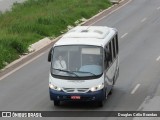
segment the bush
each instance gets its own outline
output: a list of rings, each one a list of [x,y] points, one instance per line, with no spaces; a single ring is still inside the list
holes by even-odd
[[[10,42],[12,43],[10,44],[12,48],[16,50],[17,52],[17,53],[21,54],[26,52],[27,51],[27,47],[22,41],[18,40],[14,40]]]

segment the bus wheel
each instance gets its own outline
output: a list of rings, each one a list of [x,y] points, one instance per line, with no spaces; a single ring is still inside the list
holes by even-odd
[[[112,87],[108,94],[109,95],[113,94],[112,93],[113,88],[115,83],[115,79],[113,79],[113,82]],[[114,78],[115,78],[115,77],[114,76]]]
[[[98,105],[99,107],[103,107],[105,100],[100,100],[102,101],[98,101]]]
[[[112,93],[112,88],[109,93],[110,96]]]
[[[60,105],[60,101],[54,101],[54,106],[59,106]]]
[[[99,107],[103,107],[104,103],[104,100],[100,101],[98,101],[98,105]]]
[[[108,95],[105,91],[105,98],[107,101]]]

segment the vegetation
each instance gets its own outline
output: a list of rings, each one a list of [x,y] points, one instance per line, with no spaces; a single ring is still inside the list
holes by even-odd
[[[11,11],[9,11],[0,14],[0,69],[1,69],[8,63],[16,59],[22,54],[29,51],[28,50],[29,45],[45,37],[56,37],[60,35],[62,31],[65,31],[69,25],[74,26],[77,24],[74,22],[82,18],[89,18],[97,13],[101,10],[108,8],[111,4],[108,0],[27,0],[26,2],[19,4],[21,3],[15,3],[13,6]]]

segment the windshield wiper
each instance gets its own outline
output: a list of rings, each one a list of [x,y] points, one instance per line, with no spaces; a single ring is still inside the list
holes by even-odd
[[[76,77],[80,77],[75,73],[73,72],[75,71],[70,71],[59,69],[52,68],[55,70],[61,71],[64,72],[75,75]]]
[[[92,76],[96,76],[97,75],[91,72],[83,71],[75,71],[77,72],[84,73],[88,73],[94,75]]]

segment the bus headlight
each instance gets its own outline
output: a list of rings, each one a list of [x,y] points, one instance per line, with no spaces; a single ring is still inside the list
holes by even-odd
[[[91,90],[92,92],[100,90],[104,88],[104,84],[100,84],[100,85],[90,88],[90,92]]]
[[[53,89],[57,91],[61,91],[62,89],[61,88],[56,86],[52,84],[49,84],[49,88]]]

